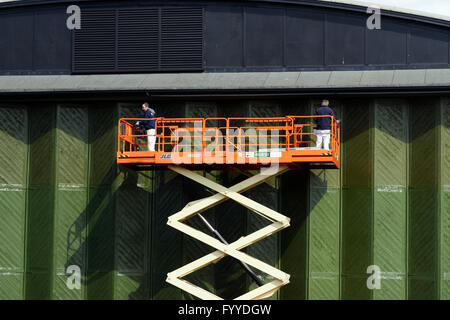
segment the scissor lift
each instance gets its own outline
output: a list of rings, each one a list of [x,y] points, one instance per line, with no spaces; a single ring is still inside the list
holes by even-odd
[[[235,299],[251,300],[269,297],[281,287],[289,283],[289,275],[241,251],[242,249],[263,239],[289,226],[290,218],[240,194],[272,178],[292,169],[313,168],[340,169],[340,128],[335,118],[330,116],[321,116],[331,118],[330,142],[329,149],[316,149],[313,119],[319,116],[287,116],[270,118],[155,118],[156,151],[147,151],[147,135],[136,127],[133,122],[146,119],[131,118],[119,120],[117,163],[135,170],[148,170],[154,167],[172,170],[216,192],[214,195],[188,203],[183,209],[168,218],[168,225],[214,248],[213,252],[169,273],[166,281],[201,299],[215,300],[222,298],[183,279],[187,275],[218,261],[228,255],[238,260],[253,277],[250,266],[272,276],[275,280],[268,283],[258,281],[259,287]],[[201,215],[202,212],[220,204],[230,198],[248,208],[251,212],[266,218],[271,224],[229,244],[213,229],[219,239],[189,226],[182,222],[198,214],[210,229],[212,228]],[[259,173],[231,187],[225,187],[194,172],[200,169],[226,169],[235,167],[243,169],[261,169]]]

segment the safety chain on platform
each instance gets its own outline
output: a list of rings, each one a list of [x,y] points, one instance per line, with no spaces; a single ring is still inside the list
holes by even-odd
[[[182,210],[169,217],[167,224],[172,227],[216,249],[217,250],[196,260],[178,269],[168,273],[166,281],[171,284],[203,300],[222,300],[220,297],[183,279],[187,275],[218,261],[228,255],[261,271],[276,279],[244,294],[235,299],[239,300],[250,300],[266,298],[272,295],[281,287],[289,283],[290,275],[251,256],[240,251],[240,250],[265,238],[289,226],[290,220],[289,218],[263,205],[240,194],[272,178],[289,170],[288,166],[279,166],[275,168],[271,172],[265,171],[251,177],[229,188],[223,186],[185,168],[171,165],[170,169],[219,193],[188,203]],[[187,219],[229,199],[234,200],[247,208],[252,212],[259,214],[273,223],[237,240],[227,245],[214,238],[183,223]]]

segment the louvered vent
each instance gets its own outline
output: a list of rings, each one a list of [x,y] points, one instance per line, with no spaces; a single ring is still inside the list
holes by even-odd
[[[161,68],[164,70],[188,69],[197,70],[202,68],[203,36],[203,10],[200,8],[184,9],[162,9],[161,16]]]
[[[81,29],[75,31],[74,38],[73,73],[103,73],[126,72],[192,71],[201,71],[203,67],[203,8],[140,8],[138,9],[90,10],[82,10],[81,17]]]
[[[81,17],[81,29],[75,31],[74,41],[73,70],[77,72],[112,72],[116,70],[115,61],[115,49],[116,45],[115,34],[115,27],[116,15],[115,10],[97,10],[95,11],[83,11]]]
[[[134,10],[119,10],[118,17],[118,71],[157,71],[159,67],[158,64],[159,24],[159,14],[158,9],[154,9]]]

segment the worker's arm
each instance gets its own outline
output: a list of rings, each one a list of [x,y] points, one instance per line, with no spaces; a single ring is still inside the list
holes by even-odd
[[[154,120],[141,120],[136,122],[136,126],[142,126],[146,127],[149,124],[151,123],[149,122]],[[145,113],[144,117],[147,119],[154,119],[154,114],[147,110]]]

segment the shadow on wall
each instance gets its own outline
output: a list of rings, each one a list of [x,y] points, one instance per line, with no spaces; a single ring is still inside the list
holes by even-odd
[[[67,257],[66,268],[77,261],[79,255],[83,254],[83,248],[88,248],[88,271],[84,283],[87,287],[89,300],[102,298],[109,299],[146,299],[151,298],[153,292],[160,290],[164,287],[166,274],[153,275],[154,268],[150,265],[155,257],[164,250],[153,249],[151,229],[152,223],[159,224],[152,217],[152,211],[153,194],[149,190],[148,186],[140,186],[137,173],[119,166],[120,185],[112,187],[111,194],[107,196],[98,191],[77,219],[71,226],[67,235]],[[162,240],[161,246],[174,245]],[[110,169],[115,171],[114,167]]]
[[[169,286],[165,281],[167,272],[182,265],[181,239],[177,232],[166,226],[167,216],[181,209],[183,195],[180,180],[169,173],[160,171],[136,172],[116,165],[114,156],[108,171],[101,174],[102,179],[91,184],[89,188],[90,195],[86,206],[69,228],[66,237],[66,257],[65,268],[80,261],[82,254],[87,256],[87,270],[83,279],[86,289],[88,299],[167,299],[181,298],[180,290]],[[96,145],[90,153],[92,166],[103,161],[101,152],[94,156]],[[135,109],[139,111],[138,106],[130,104],[120,109],[121,118]],[[91,135],[89,144],[95,143],[95,135]],[[110,123],[114,127],[119,119],[113,119]],[[116,149],[114,142],[111,148]],[[91,169],[91,175],[96,173]]]

